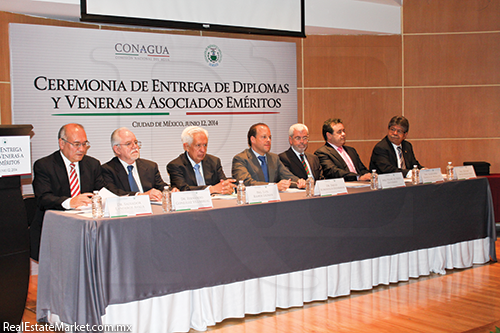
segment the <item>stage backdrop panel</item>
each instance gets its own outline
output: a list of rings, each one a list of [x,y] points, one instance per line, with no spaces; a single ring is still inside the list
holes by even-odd
[[[75,121],[84,125],[91,145],[88,154],[105,163],[113,157],[109,136],[115,128],[125,126],[132,130],[142,144],[141,157],[157,161],[164,180],[168,180],[165,165],[183,151],[180,135],[185,126],[199,125],[210,131],[208,152],[221,158],[226,175],[231,176],[231,162],[233,156],[248,147],[246,135],[250,124],[265,122],[270,126],[273,137],[272,152],[279,153],[288,148],[288,127],[297,121],[296,52],[294,43],[174,35],[18,24],[9,24],[10,42],[13,124],[33,124],[32,157],[34,161],[58,149],[57,133],[61,125]]]

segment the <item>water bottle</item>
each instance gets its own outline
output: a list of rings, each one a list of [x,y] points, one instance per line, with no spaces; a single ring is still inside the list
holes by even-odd
[[[454,171],[453,169],[452,162],[448,162],[448,165],[446,167],[446,180],[449,181],[450,181],[454,179]]]
[[[378,179],[378,173],[377,175],[376,170],[372,170],[370,182],[370,189],[373,190],[377,190],[379,188]]]
[[[310,175],[309,175],[306,181],[306,197],[313,197],[314,195],[314,180],[312,176]]]
[[[242,205],[246,204],[246,188],[244,184],[243,185],[243,180],[239,180],[239,183],[237,189],[237,203],[238,205]]]
[[[419,184],[420,179],[419,178],[419,170],[417,166],[418,165],[414,165],[412,171],[412,184],[415,185]]]
[[[164,213],[167,213],[172,211],[171,192],[169,188],[169,186],[164,186],[164,190],[162,192],[162,209]]]
[[[92,203],[92,217],[96,219],[99,218],[101,218],[103,215],[102,204],[102,199],[97,190],[95,190],[94,192],[93,190]]]

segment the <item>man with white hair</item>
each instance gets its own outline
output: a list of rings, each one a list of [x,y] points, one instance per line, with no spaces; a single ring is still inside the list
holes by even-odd
[[[137,140],[133,132],[123,126],[112,132],[111,139],[111,144],[115,157],[102,166],[103,175],[109,190],[116,194],[121,196],[126,195],[148,195],[152,201],[156,201],[160,202],[162,197],[162,191],[168,184],[164,182],[159,171],[157,163],[152,161],[140,158],[140,154],[141,142]]]
[[[289,138],[290,148],[278,155],[280,159],[287,168],[296,176],[303,179],[307,179],[311,175],[315,180],[318,180],[322,178],[322,173],[320,161],[316,155],[306,152],[308,146],[309,134],[308,127],[300,123],[292,125],[289,129]]]
[[[209,187],[210,193],[228,194],[232,194],[235,186],[233,178],[228,180],[222,168],[220,159],[214,155],[207,154],[208,138],[208,131],[198,126],[191,126],[184,129],[181,135],[183,146],[185,151],[175,159],[168,163],[167,168],[172,185],[176,187],[181,191],[202,190]]]

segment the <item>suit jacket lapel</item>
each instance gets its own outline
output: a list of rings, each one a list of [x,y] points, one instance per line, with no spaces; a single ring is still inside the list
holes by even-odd
[[[330,152],[330,155],[339,162],[343,169],[345,170],[349,170],[347,164],[337,150],[330,145],[328,144],[326,144]]]
[[[114,167],[118,180],[121,184],[123,189],[128,192],[131,191],[130,186],[128,180],[128,176],[127,172],[119,160],[118,157],[114,157],[113,162],[114,160]]]
[[[408,169],[412,169],[413,167],[410,162],[410,158],[408,152],[406,142],[404,139],[401,144],[402,151],[405,164],[405,168]],[[410,165],[407,164],[410,163]]]
[[[287,154],[291,164],[293,163],[295,166],[297,170],[303,170],[302,177],[299,178],[305,178],[303,177],[306,173],[305,169],[300,159],[299,158],[291,148],[288,149]]]
[[[140,158],[136,160],[136,163],[137,169],[141,183],[146,180],[148,179],[149,172],[148,174],[148,168],[146,164],[142,163],[142,161]]]
[[[81,193],[92,192],[93,188],[93,182],[91,178],[91,176],[89,172],[90,171],[90,167],[88,165],[88,160],[85,155],[82,160],[79,162],[80,176],[80,185]]]
[[[202,161],[203,177],[204,175],[205,184],[209,184],[212,183],[212,177],[215,170],[215,166],[213,166],[210,159],[205,156],[205,157]]]
[[[346,152],[350,158],[353,165],[356,170],[357,173],[359,174],[358,166],[357,165],[355,156],[353,156],[353,151],[349,146],[349,149],[346,149],[345,145],[344,148]]]
[[[271,158],[269,154],[266,154],[266,159],[268,171],[269,178],[269,182],[273,183],[277,177],[276,176],[277,166],[274,159]]]
[[[392,159],[391,163],[397,167],[398,167],[398,158],[395,151],[394,147],[390,141],[389,140],[387,136],[385,138],[387,144],[389,148],[389,150],[390,158]]]
[[[195,175],[193,167],[187,156],[187,153],[186,150],[182,156],[184,166],[185,165],[187,172],[187,174],[185,180],[190,186],[198,186],[197,184],[196,175]]]
[[[265,178],[259,161],[251,149],[250,147],[247,151],[247,156],[255,173],[260,177],[257,177],[263,181],[264,181]],[[269,171],[269,167],[268,165],[268,169]]]
[[[54,171],[59,181],[59,183],[63,192],[62,195],[70,197],[71,196],[71,192],[69,182],[68,173],[60,152],[61,151],[57,151],[55,154],[54,159]],[[80,167],[80,172],[81,174],[81,165]],[[80,174],[80,179],[81,179],[81,175]]]

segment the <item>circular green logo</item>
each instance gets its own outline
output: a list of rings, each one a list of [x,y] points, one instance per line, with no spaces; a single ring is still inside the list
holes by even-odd
[[[215,67],[219,65],[222,59],[222,53],[218,46],[214,45],[209,45],[205,50],[205,59],[210,66]]]

